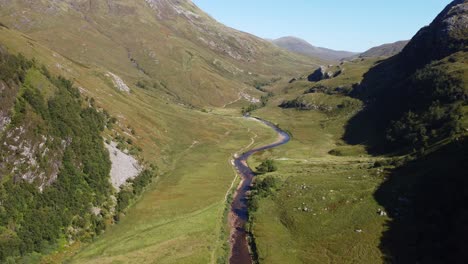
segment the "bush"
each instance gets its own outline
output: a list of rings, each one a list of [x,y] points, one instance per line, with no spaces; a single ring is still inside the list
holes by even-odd
[[[263,161],[260,165],[256,167],[257,173],[262,174],[270,172],[273,172],[277,170],[277,167],[274,161],[270,159]]]

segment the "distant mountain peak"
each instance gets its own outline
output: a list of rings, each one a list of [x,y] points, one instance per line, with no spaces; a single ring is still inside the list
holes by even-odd
[[[338,51],[321,47],[317,47],[302,39],[294,36],[288,36],[282,37],[271,41],[276,45],[287,50],[300,54],[325,60],[332,61],[338,61],[344,58],[350,57],[356,54],[356,53],[345,51]]]
[[[393,43],[383,44],[372,48],[360,54],[359,57],[363,58],[370,57],[390,57],[395,55],[401,52],[408,43],[408,39],[403,41],[398,41]]]

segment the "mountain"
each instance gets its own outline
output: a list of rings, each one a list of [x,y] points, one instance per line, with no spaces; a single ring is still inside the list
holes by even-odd
[[[278,171],[257,176],[249,199],[249,231],[252,253],[265,263],[293,263],[330,262],[330,251],[335,262],[395,262],[399,263],[456,262],[466,259],[466,188],[467,66],[467,1],[454,1],[427,27],[421,30],[400,53],[392,57],[345,61],[338,66],[320,68],[311,76],[311,71],[330,62],[287,51],[265,40],[220,24],[188,0],[0,0],[0,263],[225,263],[229,260],[231,245],[228,217],[239,176],[232,166],[233,157],[248,150],[269,144],[277,138],[277,133],[257,120],[241,117],[245,111],[276,124],[292,135],[290,144],[252,156],[248,163],[253,167],[267,160],[278,166]]]
[[[273,121],[293,135],[293,145],[285,145],[271,153],[264,153],[253,156],[250,163],[257,164],[266,159],[277,161],[279,172],[257,176],[250,205],[250,232],[254,235],[256,254],[261,263],[327,263],[331,255],[323,252],[333,252],[333,262],[400,263],[463,263],[468,259],[466,238],[468,233],[465,223],[468,218],[468,179],[466,175],[468,160],[468,44],[468,1],[451,1],[429,26],[422,28],[399,54],[389,58],[370,58],[345,61],[340,65],[345,70],[338,76],[311,84],[304,78],[296,78],[285,84],[277,86],[275,92],[284,93],[272,98],[270,107],[256,111],[255,115]],[[323,162],[312,157],[323,157]],[[370,163],[361,167],[362,161]],[[289,163],[283,159],[295,160]]]
[[[345,51],[338,51],[326,48],[316,47],[304,40],[296,37],[283,37],[278,39],[272,40],[274,44],[289,51],[304,55],[311,56],[309,57],[317,58],[328,61],[338,61],[344,58],[350,57],[356,54],[356,53]]]
[[[375,57],[390,57],[395,55],[402,51],[409,41],[399,41],[393,43],[385,44],[375,47],[372,48],[358,55],[362,58]]]
[[[400,53],[379,63],[365,74],[361,84],[357,86],[354,95],[367,103],[366,110],[355,116],[348,125],[345,137],[349,142],[367,145],[372,151],[395,155],[405,155],[410,162],[392,171],[387,180],[376,192],[376,199],[382,204],[393,220],[388,223],[388,229],[384,234],[380,247],[386,254],[385,260],[394,263],[441,263],[445,262],[460,263],[467,259],[465,238],[468,233],[461,219],[468,219],[468,209],[466,205],[468,183],[466,179],[467,150],[468,72],[468,0],[455,0],[450,3],[435,19],[429,26],[423,28],[417,33]]]
[[[316,61],[287,52],[260,38],[227,27],[219,23],[198,8],[191,0],[144,0],[130,1],[126,0],[96,1],[79,0],[43,1],[16,1],[0,1],[0,21],[8,27],[22,32],[53,50],[77,62],[87,66],[95,66],[112,71],[126,81],[134,84],[147,82],[146,86],[154,86],[153,80],[157,80],[158,89],[170,94],[182,103],[200,106],[206,104],[220,106],[239,98],[239,91],[252,88],[252,83],[256,80],[269,80],[283,74],[288,75],[317,65]]]
[[[466,1],[458,0],[452,2],[430,25],[421,29],[398,55],[385,60],[378,64],[365,74],[362,83],[354,90],[354,95],[368,102],[374,113],[378,114],[378,122],[381,126],[382,132],[386,130],[387,138],[396,141],[406,133],[420,133],[411,130],[417,127],[401,129],[394,127],[402,122],[409,122],[408,118],[419,118],[418,125],[423,125],[417,129],[422,129],[421,134],[415,137],[410,145],[421,147],[429,141],[443,138],[447,136],[448,131],[459,130],[461,121],[456,113],[459,107],[464,107],[462,102],[466,100],[467,74],[465,65],[467,57],[468,33],[466,26],[468,19],[467,9],[468,5]],[[410,144],[402,140],[401,145]],[[438,115],[433,111],[442,111]],[[456,127],[445,127],[449,124]]]

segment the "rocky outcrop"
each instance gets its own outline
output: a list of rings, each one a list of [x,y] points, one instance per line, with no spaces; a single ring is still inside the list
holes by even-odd
[[[130,89],[120,77],[108,71],[107,76],[111,77],[114,84],[116,88],[120,91],[129,93],[130,91]]]
[[[313,82],[318,82],[322,80],[329,79],[336,77],[341,74],[342,70],[340,69],[336,71],[332,69],[329,67],[322,66],[320,67],[307,77],[308,81]]]
[[[444,9],[429,26],[422,28],[412,39],[400,54],[401,66],[405,66],[406,70],[415,69],[432,61],[441,59],[457,51],[468,51],[468,0],[455,0]]]

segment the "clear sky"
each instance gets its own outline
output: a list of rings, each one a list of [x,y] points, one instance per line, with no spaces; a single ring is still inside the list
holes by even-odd
[[[358,51],[364,51],[371,47],[400,40],[409,39],[422,27],[429,24],[442,9],[452,1],[448,0],[192,0],[198,6],[223,24],[261,37],[274,39],[284,36],[295,36],[305,39],[313,45],[341,50]]]

